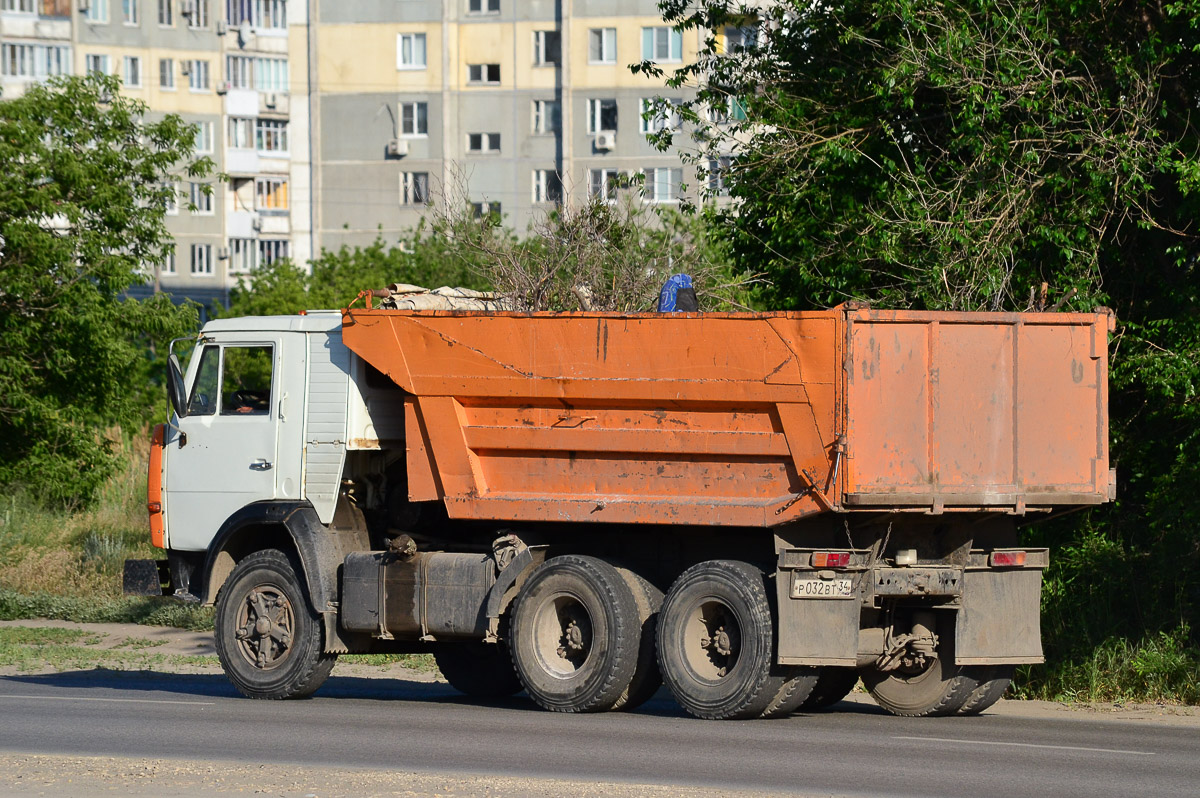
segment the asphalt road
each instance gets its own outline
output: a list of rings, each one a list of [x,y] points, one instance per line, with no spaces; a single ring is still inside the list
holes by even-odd
[[[254,763],[371,768],[712,787],[830,795],[1018,797],[1193,796],[1200,794],[1200,732],[1197,728],[1080,717],[1065,719],[985,715],[977,718],[907,719],[892,717],[868,705],[844,702],[831,711],[775,721],[705,722],[686,717],[668,700],[656,699],[637,712],[572,717],[541,711],[523,697],[487,704],[469,703],[443,684],[349,677],[333,677],[313,701],[259,702],[238,698],[222,675],[147,675],[93,671],[46,675],[0,677],[0,752],[176,758]]]

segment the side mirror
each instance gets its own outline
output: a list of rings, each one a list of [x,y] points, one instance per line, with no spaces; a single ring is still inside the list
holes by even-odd
[[[187,414],[187,403],[184,379],[179,361],[176,355],[171,354],[168,361],[168,389],[169,397],[172,407],[179,418],[184,418]]]

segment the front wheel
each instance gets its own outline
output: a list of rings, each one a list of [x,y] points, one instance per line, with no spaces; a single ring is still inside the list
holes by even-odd
[[[313,610],[291,559],[280,550],[265,550],[249,555],[238,563],[218,595],[214,630],[217,654],[227,677],[245,697],[260,699],[283,699],[307,697],[317,690],[328,676],[336,661],[336,655],[323,653],[323,633],[320,616]]]

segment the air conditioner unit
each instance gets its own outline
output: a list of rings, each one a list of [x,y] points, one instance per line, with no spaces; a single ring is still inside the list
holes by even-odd
[[[393,139],[388,142],[386,151],[388,157],[400,157],[407,156],[409,152],[409,142],[402,139]]]
[[[230,255],[230,251],[228,247],[220,247],[218,250],[218,260],[227,260]]]
[[[81,12],[86,12],[90,10],[90,0],[78,0],[78,10]]]
[[[264,94],[264,104],[267,109],[274,109],[278,104],[278,99],[277,94],[273,93]]]
[[[608,151],[615,148],[615,141],[616,131],[601,131],[595,135],[594,144],[596,150],[604,151]]]
[[[185,60],[181,62],[181,75],[187,76],[191,74],[192,64],[191,66],[191,61]]]
[[[218,81],[216,85],[216,90],[217,94],[222,95],[227,93],[232,87],[232,82],[227,80],[225,81]]]
[[[263,223],[261,216],[255,216],[252,221],[252,228],[256,231],[261,231]]]
[[[217,22],[215,27],[216,35],[221,36],[226,35],[227,31],[227,23],[223,20]]]
[[[196,5],[195,0],[182,0],[180,14],[185,17],[190,17],[196,13]]]

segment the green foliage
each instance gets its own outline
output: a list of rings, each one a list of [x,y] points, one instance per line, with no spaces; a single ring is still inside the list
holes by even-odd
[[[173,306],[165,295],[144,301],[121,300],[124,292],[144,280],[143,267],[161,262],[170,240],[164,225],[165,207],[170,195],[163,178],[179,168],[195,179],[210,173],[210,160],[189,161],[195,130],[176,115],[147,123],[145,104],[121,95],[116,78],[90,75],[85,78],[58,78],[33,86],[20,98],[0,102],[0,253],[0,415],[0,485],[24,489],[44,502],[66,503],[91,501],[114,465],[114,442],[103,434],[112,425],[139,419],[146,397],[129,376],[145,376],[145,352],[152,344],[195,328],[195,311]]]
[[[730,249],[736,267],[764,270],[772,282],[761,298],[774,307],[812,308],[861,299],[883,307],[973,310],[1024,310],[1043,306],[1042,289],[1065,309],[1114,308],[1120,323],[1111,345],[1111,453],[1119,478],[1117,503],[1029,530],[1025,539],[1053,548],[1045,593],[1046,667],[1033,669],[1028,678],[1053,693],[1092,664],[1162,650],[1168,638],[1195,663],[1194,618],[1200,597],[1200,259],[1200,147],[1195,110],[1200,99],[1200,2],[1165,3],[990,0],[859,0],[824,5],[792,0],[758,9],[725,0],[661,0],[666,21],[708,35],[701,58],[669,75],[672,86],[700,85],[698,100],[684,109],[700,159],[733,154],[733,164],[723,180],[734,200],[708,229]],[[762,23],[757,41],[721,52],[725,30]],[[733,101],[746,116],[711,124],[706,109],[727,109]],[[663,74],[661,66],[646,62],[634,70]],[[656,139],[665,148],[677,134],[665,130]]]

